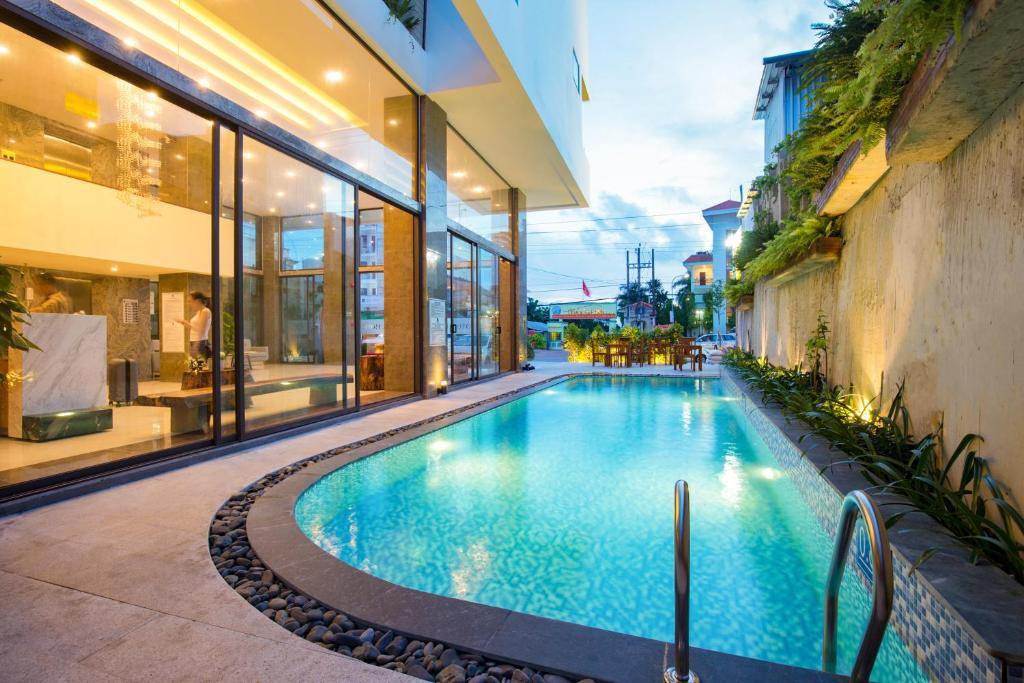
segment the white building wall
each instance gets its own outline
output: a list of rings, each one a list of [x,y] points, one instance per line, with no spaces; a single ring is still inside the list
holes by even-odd
[[[765,111],[764,126],[764,161],[766,165],[775,161],[776,157],[774,149],[783,139],[785,135],[784,96],[785,75],[781,75],[779,83]]]
[[[575,85],[573,55],[574,49],[580,64],[581,78],[585,78],[587,71],[587,33],[585,0],[521,0],[518,4],[513,0],[478,0],[478,4],[522,84],[574,176],[586,187],[589,169],[583,146],[582,129],[582,98]]]

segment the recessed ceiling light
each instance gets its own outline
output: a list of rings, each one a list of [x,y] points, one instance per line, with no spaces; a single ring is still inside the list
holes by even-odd
[[[249,152],[244,152],[243,155],[243,159],[248,160],[250,160],[254,158],[254,157],[253,153]]]
[[[10,48],[5,45],[0,45],[0,55],[6,55],[10,53]]]
[[[355,161],[355,167],[360,170],[366,170],[368,166],[367,165],[366,161],[359,160],[361,161]]]
[[[205,89],[210,87],[210,82],[208,78],[202,76],[197,82],[200,87]]]
[[[393,127],[397,126],[400,122],[396,119],[393,118],[388,120],[388,125],[392,126]]]
[[[322,187],[322,191],[325,193],[329,192],[330,189],[329,186],[325,185]]]
[[[296,172],[293,170],[288,170],[285,175],[290,178],[294,178],[296,176]]]
[[[453,177],[461,179],[462,178],[466,177],[466,173],[467,172],[459,170],[461,171],[455,171],[452,173]]]
[[[335,70],[328,70],[324,76],[328,83],[338,83],[344,79],[344,75],[341,71]]]
[[[96,122],[91,120],[86,122],[86,124],[87,128],[91,129],[95,129],[97,126]]]
[[[158,96],[156,92],[154,91],[148,91],[147,94],[147,98],[151,100],[156,100]]]
[[[315,209],[317,205],[314,203],[310,203],[307,205],[309,209]]]
[[[12,138],[9,138],[8,141],[9,144],[16,144],[16,139]]]
[[[285,195],[286,194],[282,191],[278,191],[276,194],[277,197],[284,197]]]
[[[261,109],[258,109],[254,111],[255,115],[260,118],[266,118],[268,114],[265,110]]]
[[[69,62],[73,64],[78,64],[82,62],[81,58],[78,54],[74,53],[67,53],[66,58]]]
[[[178,160],[184,160],[185,157],[183,155],[179,154],[175,154],[175,158]]]
[[[118,265],[114,264],[116,265],[111,265],[110,270],[113,272],[117,272],[119,269]]]
[[[145,116],[149,118],[153,118],[154,117],[156,112],[155,111],[151,109],[147,109],[146,111],[145,109]]]
[[[328,142],[324,140],[323,140],[316,142],[316,146],[322,149],[326,149],[328,146]]]
[[[274,213],[276,212],[276,208],[272,207],[268,209],[270,213]]]
[[[484,193],[487,189],[482,186],[476,186],[471,189],[475,193]]]
[[[138,44],[137,40],[133,37],[129,36],[123,39],[124,46],[130,49],[134,49]]]

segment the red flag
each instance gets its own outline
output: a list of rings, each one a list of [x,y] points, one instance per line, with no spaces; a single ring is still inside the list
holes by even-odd
[[[582,282],[582,290],[585,296],[590,297],[591,293],[584,279]]]

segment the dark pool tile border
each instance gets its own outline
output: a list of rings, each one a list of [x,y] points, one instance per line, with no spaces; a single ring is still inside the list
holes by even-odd
[[[924,514],[907,515],[889,531],[890,545],[911,566],[927,548],[939,548],[940,552],[917,569],[921,585],[958,618],[961,624],[990,655],[1015,664],[1024,663],[1024,587],[1003,571],[990,564],[971,564],[967,548],[948,536],[941,525]],[[788,419],[779,407],[765,401],[763,393],[745,383],[733,370],[723,368],[733,383],[765,416],[819,471],[824,479],[843,496],[855,489],[862,489],[869,485],[859,465],[835,464],[847,458],[822,438],[810,432],[797,421]],[[880,507],[886,520],[910,504],[905,498],[891,494],[874,496],[881,502],[892,503]]]
[[[554,620],[414,590],[372,576],[321,550],[300,530],[293,512],[300,496],[318,479],[355,461],[571,379],[586,376],[620,376],[601,372],[566,373],[391,432],[381,438],[366,439],[367,443],[313,463],[270,488],[252,504],[245,529],[254,554],[285,584],[358,620],[426,640],[443,641],[452,646],[492,658],[577,678],[584,677],[625,683],[660,680],[672,657],[672,647],[667,643]],[[731,682],[757,679],[813,683],[845,680],[830,674],[695,648],[691,650],[692,665],[705,683]],[[680,377],[654,374],[634,376]]]

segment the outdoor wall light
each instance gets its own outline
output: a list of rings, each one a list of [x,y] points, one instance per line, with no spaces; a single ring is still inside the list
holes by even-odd
[[[448,390],[448,384],[447,380],[441,380],[438,384],[438,394],[447,394]]]

